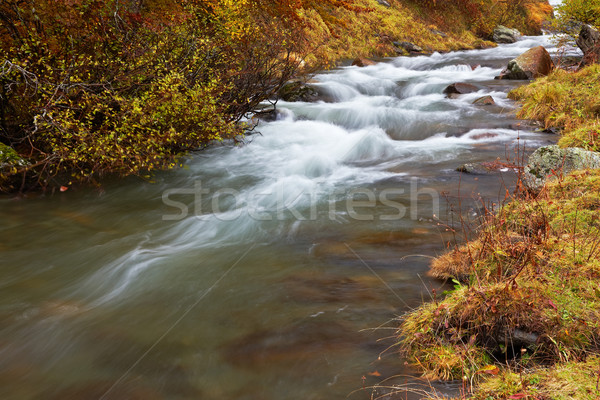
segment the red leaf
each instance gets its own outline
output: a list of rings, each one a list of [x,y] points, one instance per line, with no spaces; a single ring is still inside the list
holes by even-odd
[[[519,393],[509,396],[508,399],[522,399],[526,397],[527,395],[527,394],[520,392],[522,393]]]
[[[557,310],[557,306],[555,304],[552,300],[548,300],[549,305],[556,310]]]
[[[64,192],[68,190],[68,187],[64,186],[61,186],[60,189],[61,192]]]

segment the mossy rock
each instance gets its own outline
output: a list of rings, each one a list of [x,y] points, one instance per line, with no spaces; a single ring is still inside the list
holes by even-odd
[[[582,169],[595,169],[600,168],[600,153],[586,150],[579,148],[561,148],[555,145],[538,148],[529,158],[527,166],[525,167],[524,182],[527,187],[532,191],[536,192],[540,190],[548,179],[557,178],[572,171]]]
[[[509,28],[502,25],[499,25],[494,29],[493,34],[493,41],[497,43],[514,43],[521,37],[521,33],[518,30]]]
[[[4,144],[0,143],[0,191],[6,190],[7,191],[11,191],[15,181],[14,175],[20,167],[28,166],[28,161],[18,155],[14,149]]]
[[[27,162],[23,158],[18,155],[14,149],[0,142],[0,168],[8,167],[13,165],[20,166],[24,166]]]
[[[28,161],[18,155],[14,149],[4,144],[0,143],[0,175],[10,173],[16,171],[17,168],[22,167],[28,165]]]

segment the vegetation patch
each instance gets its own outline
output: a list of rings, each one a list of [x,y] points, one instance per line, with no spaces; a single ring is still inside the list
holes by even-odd
[[[518,113],[519,118],[538,120],[543,123],[546,128],[559,128],[564,130],[559,145],[566,147],[580,147],[598,152],[600,143],[598,137],[600,121],[600,99],[597,95],[600,91],[600,82],[597,78],[600,74],[600,65],[594,64],[573,73],[558,69],[546,77],[540,79],[527,86],[523,86],[510,92],[509,97],[522,102],[522,107]]]
[[[522,399],[574,400],[596,400],[600,394],[598,387],[598,375],[600,371],[600,357],[589,357],[586,361],[562,363],[549,368],[519,371],[512,371],[506,370],[501,372],[496,376],[491,377],[482,382],[477,391],[473,394],[472,399],[477,400]]]
[[[435,272],[438,276],[455,278],[456,287],[442,300],[436,300],[406,315],[400,327],[401,344],[408,358],[431,378],[476,380],[489,374],[490,364],[507,365],[519,369],[565,362],[585,361],[590,355],[599,353],[600,343],[600,170],[578,172],[549,185],[538,198],[518,198],[495,213],[487,215],[478,239],[435,261]]]

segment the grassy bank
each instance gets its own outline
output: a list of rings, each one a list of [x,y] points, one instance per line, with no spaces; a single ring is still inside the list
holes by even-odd
[[[104,175],[147,175],[154,170],[175,167],[180,156],[210,143],[243,134],[246,127],[239,122],[254,112],[262,101],[273,96],[286,81],[358,56],[392,56],[400,53],[394,42],[411,42],[423,48],[425,52],[465,49],[490,45],[487,41],[494,26],[501,23],[531,34],[539,30],[541,20],[549,11],[546,2],[535,0],[524,1],[460,0],[449,2],[436,1],[390,0],[385,4],[372,0],[239,0],[143,0],[73,0],[56,2],[47,0],[5,0],[0,7],[0,142],[18,156],[18,162],[0,164],[0,191],[8,192],[65,187],[83,182],[98,183]]]
[[[510,93],[510,98],[524,102],[518,114],[520,118],[536,120],[541,122],[547,128],[556,128],[562,130],[559,144],[563,147],[581,147],[589,150],[600,151],[600,98],[598,94],[600,90],[600,65],[592,65],[573,73],[562,70],[557,70],[549,76],[539,80],[530,85],[522,87]]]
[[[469,395],[477,399],[598,399],[600,393],[600,170],[583,170],[564,176],[558,170],[554,180],[539,193],[533,194],[519,187],[510,201],[498,210],[487,213],[481,220],[477,236],[432,262],[431,274],[437,278],[455,280],[455,289],[444,298],[424,305],[403,318],[399,332],[399,339],[407,357],[431,379],[462,379],[473,392]],[[592,65],[573,73],[560,70],[510,93],[510,97],[523,103],[518,117],[540,121],[547,128],[555,128],[561,131],[560,146],[600,150],[598,141],[600,108],[598,101],[600,66]]]
[[[488,366],[494,365],[514,371],[567,361],[582,360],[599,350],[600,340],[600,171],[582,171],[550,184],[540,196],[516,198],[499,211],[486,216],[478,237],[435,261],[431,271],[436,277],[456,279],[456,289],[442,300],[434,301],[405,316],[402,325],[402,345],[413,362],[420,367],[433,379],[461,379],[476,380],[496,370]]]

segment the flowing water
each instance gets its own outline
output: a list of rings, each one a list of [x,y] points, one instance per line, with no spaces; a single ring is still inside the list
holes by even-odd
[[[414,375],[392,348],[384,353],[396,325],[392,318],[417,305],[441,284],[425,277],[429,257],[442,253],[450,237],[445,231],[448,203],[469,211],[479,197],[501,199],[515,178],[510,171],[491,175],[462,175],[454,169],[465,162],[490,161],[513,154],[517,145],[535,148],[553,140],[551,136],[519,128],[507,90],[521,83],[493,80],[509,59],[540,43],[552,48],[547,37],[526,37],[520,42],[493,49],[388,59],[368,68],[344,67],[316,76],[314,85],[328,102],[278,104],[279,120],[260,124],[246,146],[218,146],[190,157],[184,169],[159,174],[154,183],[132,179],[106,184],[102,190],[73,190],[40,198],[0,200],[0,250],[2,277],[0,284],[0,399],[294,399],[371,398],[362,389],[392,375]],[[453,81],[479,84],[480,91],[447,100],[441,91]],[[475,106],[470,103],[484,95],[494,96],[496,106]]]

